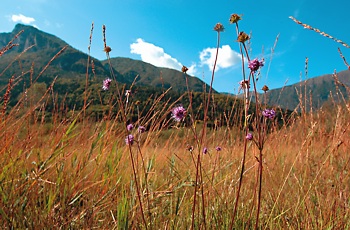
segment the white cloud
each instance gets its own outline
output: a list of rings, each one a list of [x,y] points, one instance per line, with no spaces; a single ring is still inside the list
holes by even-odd
[[[231,49],[232,48],[228,45],[223,45],[219,50],[218,57],[216,65],[216,71],[220,69],[221,68],[228,68],[241,63],[241,54]],[[216,48],[206,48],[200,52],[200,57],[201,65],[207,65],[212,72],[212,68],[213,70],[215,60],[216,52]]]
[[[20,22],[26,24],[30,24],[34,22],[35,20],[34,18],[25,16],[21,14],[17,14],[19,15],[13,15],[11,16],[11,20],[14,22]]]
[[[165,53],[164,49],[155,45],[151,43],[145,42],[142,38],[138,38],[134,44],[133,42],[130,46],[130,51],[131,53],[140,55],[142,61],[146,62],[159,67],[164,67],[178,70],[182,70],[181,69],[183,65],[176,59],[170,56],[169,54]],[[190,75],[194,75],[195,73],[195,69],[196,65],[192,64],[188,69],[189,69],[187,73]]]

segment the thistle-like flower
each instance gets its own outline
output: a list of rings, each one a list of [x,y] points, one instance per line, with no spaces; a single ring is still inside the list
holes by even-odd
[[[178,122],[179,122],[185,117],[187,112],[185,108],[181,105],[180,105],[176,107],[171,110],[172,114],[172,118],[173,118]]]
[[[266,109],[262,111],[262,115],[267,118],[271,119],[275,119],[274,118],[276,114],[276,112],[272,109]]]
[[[127,130],[130,131],[134,128],[133,124],[128,124],[127,126]]]
[[[233,14],[231,15],[229,20],[231,24],[236,23],[240,20],[241,20],[241,16],[237,14]]]
[[[223,149],[219,146],[216,146],[215,148],[217,152],[218,150],[218,152],[222,150]]]
[[[248,140],[252,140],[253,139],[253,135],[250,133],[249,132],[246,136],[247,141]]]
[[[125,143],[128,145],[132,145],[134,141],[134,136],[131,134],[129,134],[125,139]]]
[[[245,32],[241,31],[238,36],[237,41],[243,43],[250,39],[250,38]]]
[[[260,61],[256,58],[254,59],[250,61],[249,60],[248,67],[251,71],[252,72],[256,72],[260,67],[264,66],[264,64],[263,60]]]
[[[224,31],[224,27],[221,23],[217,23],[214,28],[215,31],[219,32],[223,32]]]
[[[138,129],[139,134],[140,133],[144,133],[146,130],[147,129],[143,126],[139,126]]]
[[[107,90],[109,90],[110,85],[112,81],[110,78],[108,78],[104,80],[103,83],[102,89],[106,91]]]
[[[208,152],[208,148],[206,147],[204,147],[203,152],[203,154],[207,154]]]

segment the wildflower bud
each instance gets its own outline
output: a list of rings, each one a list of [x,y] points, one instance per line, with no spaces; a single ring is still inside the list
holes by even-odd
[[[192,152],[194,148],[192,145],[187,145],[186,148],[188,151]]]
[[[231,24],[236,23],[240,20],[241,20],[241,17],[237,14],[233,14],[231,15],[229,20]]]
[[[222,150],[223,149],[219,146],[215,147],[216,151],[218,151],[218,152]]]
[[[182,72],[185,73],[188,71],[188,68],[185,66],[182,67]]]
[[[248,35],[246,33],[242,32],[240,32],[238,36],[237,41],[243,43],[250,39]]]
[[[224,31],[224,27],[221,23],[217,23],[214,28],[215,31],[219,32],[223,32]]]
[[[262,89],[265,93],[266,92],[269,90],[269,87],[266,85],[264,85]]]
[[[204,147],[203,152],[205,154],[209,153],[208,152],[208,148],[206,147]]]
[[[239,83],[241,88],[244,89],[249,89],[250,87],[249,80],[241,80]]]
[[[129,97],[131,94],[131,90],[126,90],[125,92],[125,96]]]

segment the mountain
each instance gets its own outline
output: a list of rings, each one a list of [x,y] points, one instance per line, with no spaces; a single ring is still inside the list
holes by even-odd
[[[166,68],[156,67],[148,63],[143,62],[138,60],[129,59],[129,58],[118,57],[116,58],[111,58],[110,62],[113,68],[117,70],[126,78],[130,80],[129,84],[135,79],[136,85],[150,85],[158,87],[167,88],[171,87],[176,90],[182,92],[186,91],[187,87],[185,83],[185,76],[183,73],[173,69]],[[188,76],[188,80],[189,88],[193,91],[198,92],[202,92],[204,85],[202,81],[195,77]],[[107,69],[108,66],[108,60],[104,60],[103,63]],[[207,91],[209,88],[207,85],[206,87]],[[138,76],[136,79],[134,77]]]
[[[48,69],[45,71],[44,76],[49,77],[57,76],[75,78],[81,76],[85,76],[86,70],[86,64],[88,59],[88,55],[75,49],[62,40],[55,36],[41,31],[34,27],[20,24],[17,24],[11,33],[0,33],[0,47],[6,46],[11,39],[21,31],[23,31],[17,38],[14,43],[19,45],[11,49],[1,56],[0,63],[0,69],[4,70],[11,63],[10,67],[3,73],[0,75],[6,75],[8,77],[13,75],[20,76],[22,72],[30,69],[33,63],[34,71],[34,76],[40,72],[47,64],[63,47],[67,46],[66,50],[59,55],[50,65]],[[97,75],[104,76],[108,73],[100,62],[93,58],[95,65],[95,71]],[[22,54],[20,54],[27,49],[28,50]]]
[[[17,98],[26,86],[36,81],[41,84],[42,89],[49,86],[55,77],[58,77],[54,87],[57,93],[67,96],[68,103],[81,105],[84,92],[87,67],[89,56],[85,53],[74,48],[56,36],[44,32],[32,26],[17,24],[11,33],[0,33],[0,52],[19,32],[23,31],[12,43],[18,45],[0,55],[0,86],[3,94],[9,79],[14,76],[16,80],[16,86],[11,90],[12,98]],[[94,74],[91,69],[92,63],[89,64],[89,88],[93,100],[101,101],[100,95],[95,89],[101,90],[101,81],[110,76],[109,60],[116,80],[127,88],[135,81],[135,87],[143,97],[158,94],[171,87],[174,94],[170,97],[174,98],[187,90],[186,78],[182,72],[166,68],[160,68],[144,62],[127,58],[118,57],[107,60],[100,60],[90,57],[94,64]],[[298,106],[300,92],[304,98],[306,92],[308,106],[312,102],[313,108],[319,108],[330,100],[330,92],[335,93],[339,89],[347,98],[346,89],[343,85],[336,86],[332,74],[317,77],[278,89],[273,89],[267,92],[267,104],[293,110]],[[208,85],[196,77],[188,76],[189,89],[195,92],[202,92],[209,89]],[[350,86],[350,70],[338,72],[339,81],[346,86]],[[50,60],[65,47],[64,51],[50,63]],[[36,79],[48,63],[47,69]]]
[[[68,46],[59,56],[52,61],[41,77],[39,81],[50,82],[53,78],[57,76],[61,79],[70,80],[76,79],[77,81],[84,80],[86,75],[88,55],[70,46],[66,42],[55,36],[41,31],[34,27],[20,24],[17,24],[11,33],[0,33],[0,47],[5,47],[12,38],[18,33],[23,30],[23,31],[14,42],[18,44],[1,56],[0,61],[0,70],[0,85],[7,84],[8,79],[12,76],[21,76],[25,79],[29,78],[28,74],[23,76],[23,72],[28,72],[33,64],[34,76],[38,74],[47,64],[63,47]],[[147,63],[126,58],[113,58],[111,61],[113,67],[113,71],[117,81],[123,84],[131,84],[136,76],[139,75],[135,85],[169,89],[170,86],[174,90],[184,93],[187,89],[185,83],[185,78],[182,72],[170,69],[163,68],[159,68]],[[107,61],[102,61],[92,58],[94,65],[94,78],[100,81],[106,77],[110,77],[110,73]],[[205,83],[198,78],[194,77],[189,77],[189,86],[192,91],[202,92]],[[25,49],[29,50],[21,54]],[[92,71],[89,69],[90,75]],[[210,88],[206,85],[206,89]],[[10,64],[9,68],[6,67]]]
[[[328,74],[316,77],[291,85],[286,86],[282,88],[275,89],[267,91],[267,104],[274,106],[280,106],[281,108],[293,110],[299,105],[299,100],[301,94],[304,102],[306,97],[306,104],[309,109],[312,103],[312,107],[316,109],[333,100],[339,102],[336,93],[339,92],[343,93],[345,99],[348,99],[348,95],[350,92],[346,92],[346,87],[350,88],[350,70],[345,70],[337,73],[337,78],[340,83],[336,84],[336,81],[333,74]],[[334,95],[332,100],[331,95]],[[263,95],[260,96],[263,98]]]

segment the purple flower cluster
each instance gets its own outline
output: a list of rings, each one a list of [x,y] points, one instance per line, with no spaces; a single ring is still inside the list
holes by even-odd
[[[129,134],[125,139],[125,143],[128,145],[132,145],[134,141],[134,136],[131,134]]]
[[[138,129],[139,134],[140,133],[144,133],[146,130],[147,129],[143,126],[139,126]]]
[[[180,105],[176,107],[171,110],[172,114],[172,118],[173,118],[178,122],[179,122],[186,116],[186,112],[187,113],[185,108],[181,105]]]
[[[253,135],[250,133],[249,132],[246,136],[247,141],[248,140],[252,140],[253,139]]]
[[[264,66],[264,64],[263,60],[260,61],[256,58],[254,59],[250,61],[249,60],[248,67],[251,71],[252,72],[256,72],[260,67]]]
[[[276,117],[276,112],[272,109],[266,109],[262,111],[262,115],[267,118],[272,119],[274,119],[275,115]]]
[[[106,91],[107,90],[109,90],[110,85],[112,81],[110,78],[108,78],[104,80],[103,83],[102,89]]]
[[[129,144],[131,145],[133,144],[135,139],[133,135],[132,134],[128,134],[130,135],[127,135],[125,139],[125,142],[128,146]],[[147,129],[143,126],[139,126],[138,129],[138,133],[140,134],[145,132],[146,130]],[[133,130],[134,129],[134,125],[131,123],[126,126],[128,127],[126,127],[129,132]]]
[[[130,131],[134,128],[133,124],[128,124],[127,126],[127,130]]]

